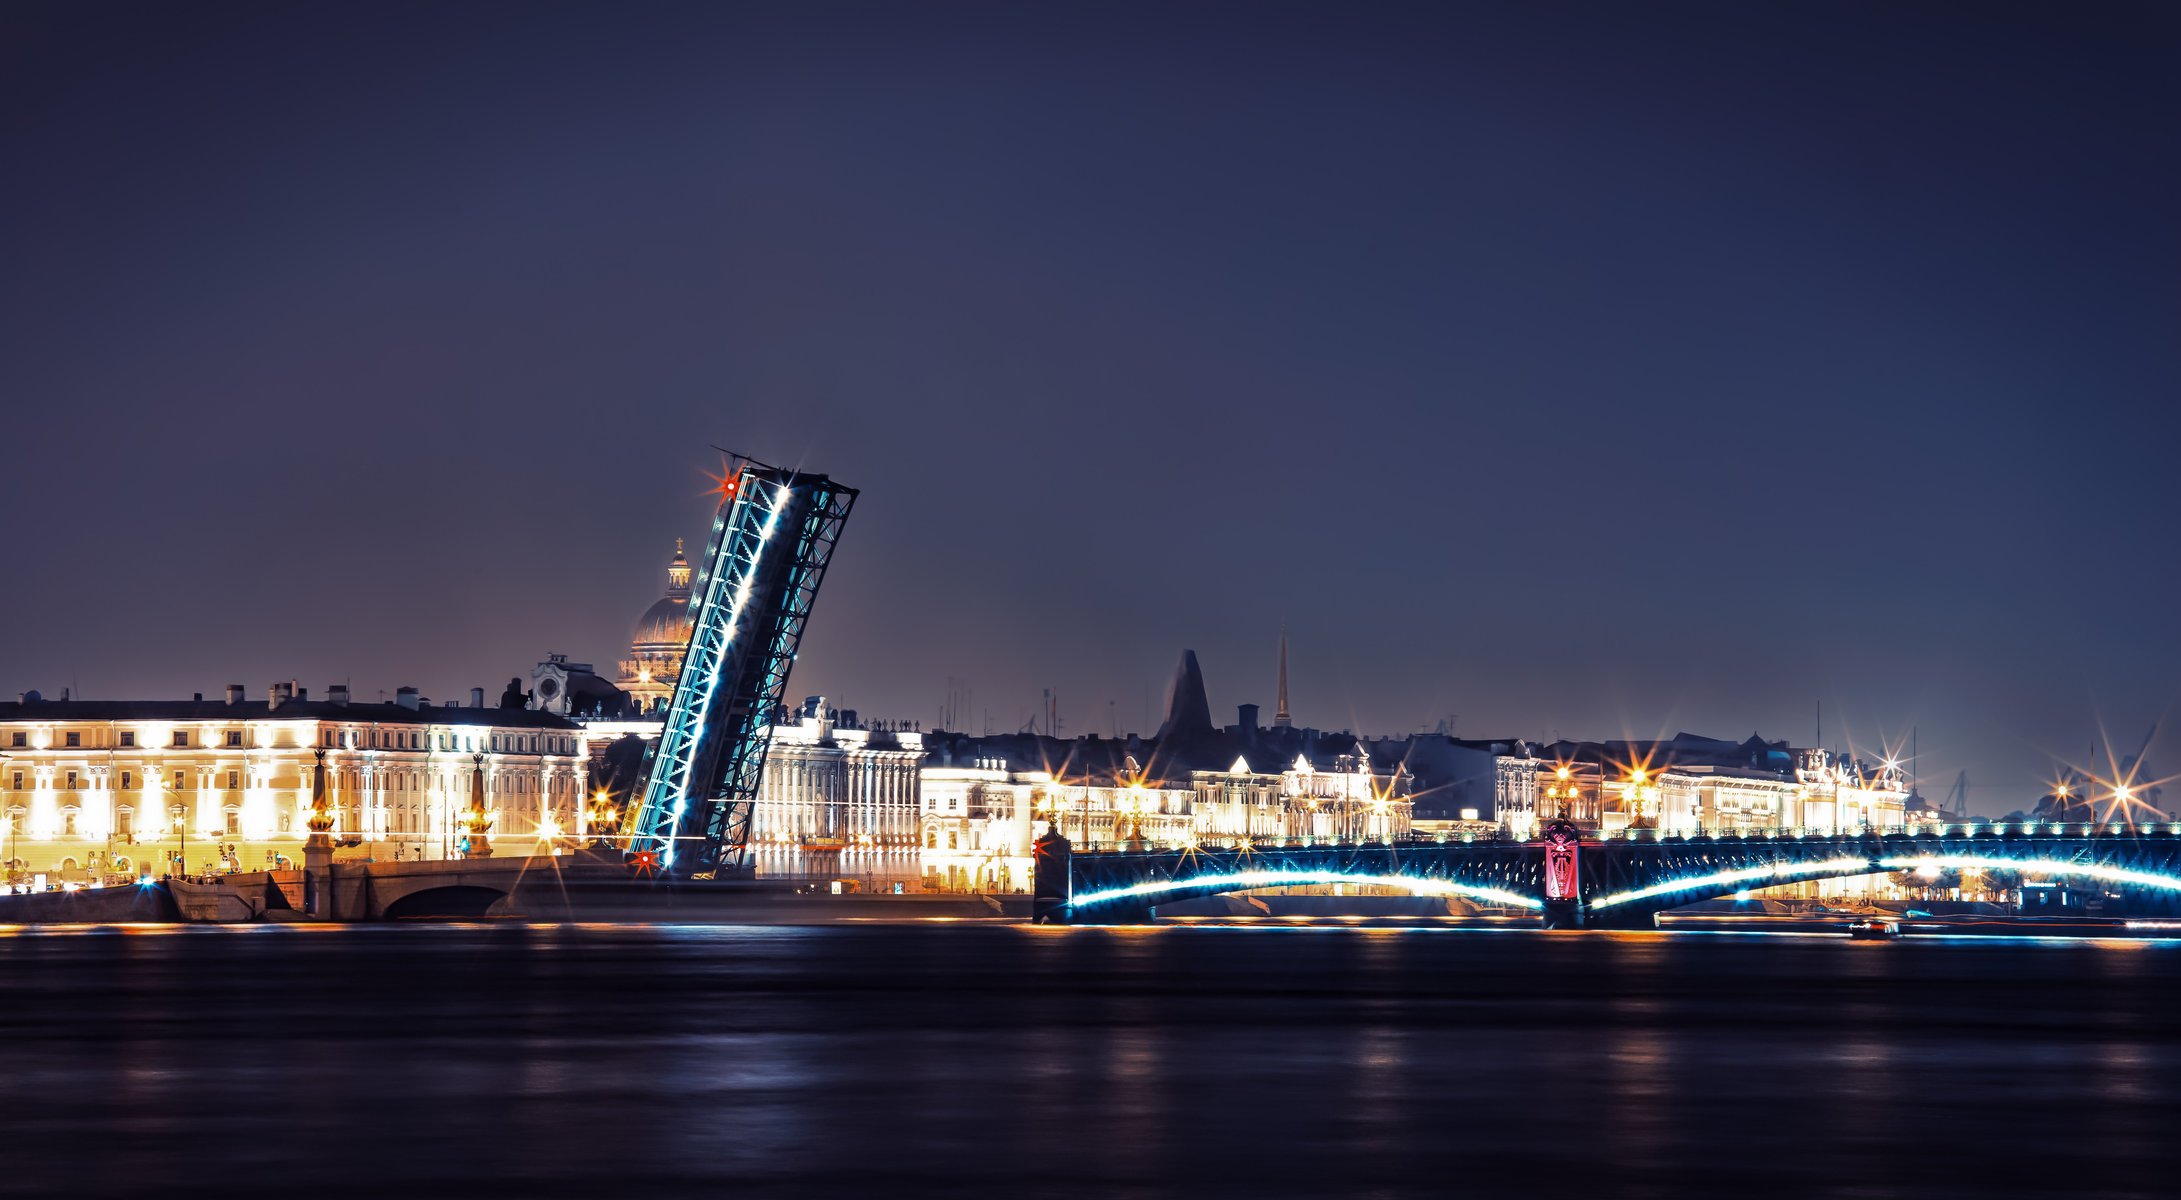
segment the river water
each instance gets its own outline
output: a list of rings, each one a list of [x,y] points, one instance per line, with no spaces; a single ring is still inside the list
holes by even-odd
[[[2170,1196],[2181,1190],[2181,943],[1942,938],[1865,944],[1827,936],[1298,928],[1070,929],[918,923],[795,928],[461,926],[0,931],[0,1196],[300,1193],[304,1196],[1442,1196]]]

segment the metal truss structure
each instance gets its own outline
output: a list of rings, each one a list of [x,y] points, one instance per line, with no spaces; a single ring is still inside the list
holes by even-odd
[[[628,821],[630,856],[678,874],[705,879],[739,870],[746,854],[752,808],[769,744],[772,717],[781,704],[801,637],[835,545],[858,493],[825,477],[744,461],[726,490],[692,594],[691,637],[638,800]]]
[[[1581,901],[1592,924],[1643,925],[1665,909],[1778,884],[1912,869],[1965,866],[2094,879],[2112,887],[2181,895],[2181,824],[2155,827],[2039,827],[1976,825],[1849,833],[1770,831],[1584,841],[1579,858]],[[1461,895],[1516,910],[1544,906],[1543,845],[1503,840],[1445,842],[1417,839],[1386,844],[1277,844],[1211,851],[1070,851],[1063,842],[1051,845],[1054,862],[1041,857],[1039,894],[1054,899],[1054,918],[1088,924],[1141,920],[1156,903],[1270,886],[1345,881],[1413,886],[1418,891]]]
[[[1237,879],[1265,879],[1252,886],[1275,886],[1280,880],[1308,884],[1332,875],[1361,882],[1411,881],[1421,890],[1442,890],[1488,900],[1496,893],[1515,898],[1542,895],[1542,854],[1534,847],[1513,841],[1447,845],[1420,841],[1337,845],[1286,843],[1238,848],[1070,852],[1065,863],[1070,920],[1083,923],[1110,923],[1141,919],[1153,905],[1191,897],[1243,890]]]

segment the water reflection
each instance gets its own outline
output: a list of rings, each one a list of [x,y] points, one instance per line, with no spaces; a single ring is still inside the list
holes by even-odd
[[[134,1195],[216,1145],[241,1183],[316,1177],[330,1162],[372,1194],[838,1194],[1439,1195],[1496,1180],[1532,1194],[1734,1195],[1810,1192],[2163,1194],[2165,1131],[2180,1100],[2175,945],[1657,935],[1595,936],[1285,927],[1080,930],[961,926],[795,928],[449,927],[22,933],[0,942],[9,1132],[0,1195]]]

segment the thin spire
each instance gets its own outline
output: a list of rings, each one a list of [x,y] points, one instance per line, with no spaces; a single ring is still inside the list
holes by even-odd
[[[1288,666],[1288,642],[1287,633],[1283,624],[1280,635],[1278,658],[1277,704],[1273,722],[1274,727],[1288,727],[1292,724],[1289,707]]]
[[[683,539],[677,537],[675,553],[668,566],[668,597],[673,598],[687,597],[690,589],[690,568],[683,546]]]

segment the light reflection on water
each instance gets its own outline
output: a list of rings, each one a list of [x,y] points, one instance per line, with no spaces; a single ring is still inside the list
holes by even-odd
[[[139,1195],[219,1146],[230,1185],[324,1177],[362,1194],[742,1194],[1439,1195],[1498,1180],[1532,1194],[1734,1195],[1798,1192],[2113,1195],[2167,1192],[2166,1132],[2181,1109],[2181,944],[1963,938],[1856,944],[1837,937],[1667,933],[1586,935],[1331,927],[1063,929],[954,924],[799,928],[465,926],[23,931],[0,942],[0,1075],[7,1083],[0,1195]]]

